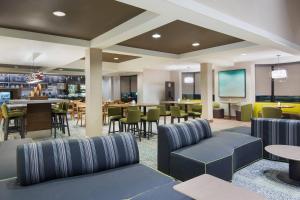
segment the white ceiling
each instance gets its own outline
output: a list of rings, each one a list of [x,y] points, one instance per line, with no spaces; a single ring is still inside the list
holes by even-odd
[[[78,59],[84,57],[85,49],[90,45],[93,47],[102,47],[106,52],[119,53],[140,56],[140,58],[118,64],[112,63],[103,63],[103,70],[104,74],[141,72],[145,69],[176,70],[198,70],[200,62],[208,62],[212,63],[216,66],[232,66],[236,63],[240,62],[267,63],[277,63],[277,55],[281,55],[280,62],[291,62],[300,61],[300,56],[292,55],[297,47],[292,45],[287,41],[266,32],[261,31],[260,27],[249,26],[240,20],[249,20],[240,12],[235,13],[235,7],[222,10],[215,6],[217,1],[199,0],[188,0],[184,1],[176,0],[144,0],[143,2],[136,0],[117,0],[122,2],[131,4],[149,10],[144,13],[113,29],[104,34],[97,37],[91,41],[85,41],[83,45],[68,38],[59,38],[52,36],[12,30],[0,29],[0,49],[0,64],[25,65],[32,66],[32,56],[35,52],[40,54],[35,61],[35,66],[43,66],[45,71],[50,71],[54,68],[73,68],[84,69],[84,61]],[[127,39],[156,28],[177,19],[178,19],[228,34],[233,33],[231,34],[252,42],[242,42],[238,44],[218,47],[180,55],[170,54],[139,49],[118,46],[116,44]],[[213,12],[217,15],[213,16],[207,10],[203,10],[202,3],[225,13]],[[234,18],[238,15],[239,20],[226,16],[230,12]],[[158,7],[156,2],[160,2],[162,6]],[[232,3],[238,0],[226,0]],[[168,6],[168,10],[164,9],[163,6]],[[194,5],[193,9],[190,5]]]

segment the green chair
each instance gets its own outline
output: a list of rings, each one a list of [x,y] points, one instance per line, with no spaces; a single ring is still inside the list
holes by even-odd
[[[180,110],[180,107],[176,106],[172,106],[170,107],[171,115],[171,123],[174,123],[174,118],[177,118],[178,119],[178,123],[179,123],[181,118],[184,118],[185,121],[189,120],[188,119],[188,114],[185,112]]]
[[[118,122],[119,126],[119,133],[121,129],[121,125],[120,120],[122,117],[122,109],[119,107],[108,107],[108,113],[109,125],[109,129],[108,134],[117,132],[115,130],[115,122]],[[113,131],[111,131],[111,124],[113,124]]]
[[[52,108],[52,122],[51,135],[52,133],[52,129],[54,129],[54,138],[56,138],[57,129],[61,130],[63,133],[64,135],[65,133],[65,128],[67,128],[68,134],[70,137],[70,132],[68,120],[68,116],[69,103],[67,102],[60,102],[57,107]]]
[[[252,115],[252,104],[244,104],[246,105],[242,105],[239,111],[238,109],[236,112],[236,118],[238,121],[242,121],[246,122],[251,121]]]
[[[160,116],[163,116],[164,118],[164,124],[166,124],[166,117],[171,115],[171,112],[166,110],[166,106],[164,105],[160,105],[156,107],[159,108],[160,112]]]
[[[200,104],[193,104],[191,108],[191,112],[190,110],[189,115],[193,117],[194,118],[199,117],[200,119],[202,112],[202,105]]]
[[[160,115],[160,109],[156,108],[151,108],[153,109],[149,109],[146,116],[143,116],[141,119],[141,123],[143,123],[144,136],[145,135],[147,135],[148,140],[151,134],[152,135],[153,135],[152,128],[152,123],[156,123],[157,128],[158,128]],[[146,122],[148,122],[148,131],[146,131]]]
[[[4,120],[3,124],[4,140],[7,140],[8,138],[8,134],[10,133],[19,132],[21,137],[21,138],[25,138],[25,112],[18,110],[13,111],[9,111],[7,106],[4,102],[1,106],[1,110]],[[10,122],[13,121],[14,121],[14,125],[12,126],[10,126]]]
[[[262,110],[262,117],[265,118],[282,118],[282,110],[278,108],[272,107],[263,107]]]
[[[129,106],[127,109],[127,111],[136,111],[136,110],[140,111],[140,112],[140,115],[143,116],[144,115],[142,111],[141,113],[140,109],[140,107],[138,106]]]
[[[213,102],[213,109],[219,109],[220,107],[220,103],[216,102]]]
[[[141,114],[139,110],[128,110],[127,117],[128,118],[122,118],[120,119],[121,125],[121,131],[126,130],[126,124],[127,126],[127,130],[128,132],[133,131],[133,133],[134,135],[137,131],[138,133],[139,139],[141,142],[141,133],[139,127],[139,123],[141,120]]]

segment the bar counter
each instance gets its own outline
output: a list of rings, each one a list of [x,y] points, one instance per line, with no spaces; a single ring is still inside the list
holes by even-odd
[[[9,109],[26,108],[26,131],[36,131],[47,130],[51,129],[51,105],[55,103],[63,102],[69,100],[59,99],[38,100],[17,99],[19,100],[10,100],[8,106]]]

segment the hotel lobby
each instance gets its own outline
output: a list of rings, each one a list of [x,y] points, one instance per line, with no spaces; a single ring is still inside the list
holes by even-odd
[[[34,199],[45,200],[71,200],[88,199],[119,200],[123,199],[140,200],[202,200],[206,199],[217,200],[261,200],[300,200],[300,35],[299,12],[300,2],[288,0],[224,0],[220,1],[202,0],[98,0],[82,1],[46,0],[42,1],[24,0],[2,0],[0,6],[0,200]]]

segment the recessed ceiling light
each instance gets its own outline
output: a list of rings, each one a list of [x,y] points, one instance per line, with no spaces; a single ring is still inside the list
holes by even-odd
[[[161,35],[157,33],[153,34],[152,37],[156,39],[161,38]]]
[[[63,71],[63,69],[61,68],[57,69],[60,71]]]
[[[248,55],[245,53],[240,54],[243,56],[244,56]]]
[[[61,11],[55,11],[54,10],[53,15],[60,17],[62,17],[66,16],[66,13],[65,13]]]
[[[196,42],[191,45],[194,47],[196,47],[200,45],[200,43]]]
[[[119,58],[117,57],[115,57],[114,60],[119,60]]]

